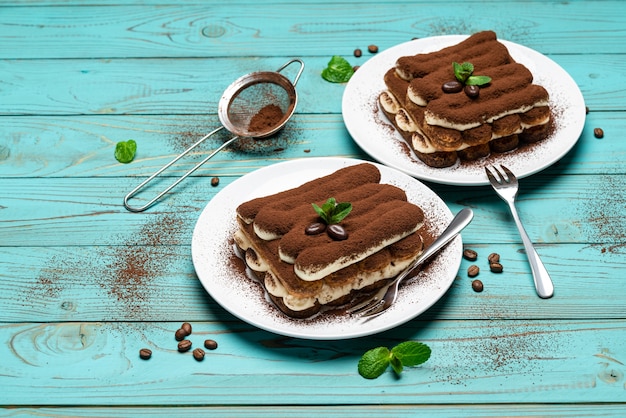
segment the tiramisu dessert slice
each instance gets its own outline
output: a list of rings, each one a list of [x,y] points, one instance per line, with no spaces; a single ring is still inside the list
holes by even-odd
[[[435,52],[397,58],[395,66],[385,74],[384,79],[387,89],[379,95],[380,108],[420,159],[430,167],[448,167],[460,160],[473,160],[490,154],[511,151],[521,143],[536,142],[548,137],[551,118],[548,93],[544,87],[533,83],[533,76],[527,68],[513,59],[505,45],[498,41],[495,33],[490,30],[472,35],[462,42]]]
[[[373,164],[363,163],[347,167],[289,190],[243,203],[236,209],[239,226],[234,238],[237,245],[245,254],[246,265],[256,273],[269,296],[284,313],[293,318],[307,318],[319,312],[326,305],[335,307],[348,304],[363,294],[378,289],[399,273],[422,252],[423,242],[420,229],[424,223],[424,215],[420,207],[408,201],[404,191],[392,185],[380,183],[380,172]]]

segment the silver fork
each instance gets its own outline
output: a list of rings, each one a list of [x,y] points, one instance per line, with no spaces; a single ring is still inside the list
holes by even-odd
[[[522,224],[515,206],[515,199],[517,195],[519,187],[517,178],[509,169],[500,164],[501,172],[494,166],[490,169],[489,167],[485,167],[486,174],[492,186],[501,199],[505,201],[508,205],[522,240],[530,265],[536,291],[539,297],[544,298],[549,298],[553,296],[554,288],[549,274],[535,249]]]
[[[380,315],[392,305],[396,300],[401,282],[417,267],[432,256],[461,232],[469,223],[473,217],[472,209],[465,208],[460,211],[457,214],[446,228],[432,244],[401,273],[386,287],[384,287],[375,295],[371,298],[347,310],[349,314],[356,315],[366,318],[370,318]]]

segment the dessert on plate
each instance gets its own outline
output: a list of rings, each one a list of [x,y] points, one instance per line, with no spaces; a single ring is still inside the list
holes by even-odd
[[[513,59],[505,45],[499,42],[494,31],[484,31],[472,35],[459,43],[434,52],[398,57],[394,67],[389,69],[384,76],[386,88],[379,96],[379,105],[383,112],[413,150],[420,160],[432,167],[449,167],[461,160],[475,160],[493,153],[502,153],[516,149],[520,144],[540,141],[549,135],[551,126],[551,113],[548,93],[545,88],[533,82],[533,75],[526,67]]]
[[[238,206],[236,212],[239,227],[234,236],[235,243],[245,255],[246,265],[255,272],[270,298],[283,313],[294,318],[309,318],[325,308],[347,305],[385,285],[422,253],[424,214],[419,206],[407,201],[406,193],[396,186],[381,183],[381,175],[377,167],[367,162],[340,169],[328,175],[305,183],[298,187],[271,195],[250,200]]]

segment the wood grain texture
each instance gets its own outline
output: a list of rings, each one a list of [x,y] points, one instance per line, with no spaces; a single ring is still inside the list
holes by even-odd
[[[0,76],[7,88],[0,90],[0,115],[111,115],[126,114],[207,115],[216,114],[219,100],[225,89],[240,76],[256,71],[275,71],[290,59],[303,55],[294,53],[265,58],[254,57],[226,58],[191,58],[169,59],[158,58],[128,59],[0,60]],[[577,82],[589,108],[595,111],[621,110],[625,97],[624,89],[616,89],[615,80],[626,77],[626,65],[620,54],[601,54],[586,56],[583,61],[578,54],[552,56]],[[345,85],[328,83],[319,76],[332,55],[340,54],[332,51],[318,56],[304,58],[305,69],[297,86],[299,101],[296,113],[341,113],[341,100]],[[363,64],[366,58],[358,59],[345,55],[353,65]],[[206,120],[212,126],[220,126],[215,118]],[[283,73],[292,80],[295,74],[288,69]]]
[[[623,417],[626,413],[626,290],[624,286],[626,190],[625,91],[619,81],[626,77],[626,3],[619,1],[430,1],[320,0],[313,2],[128,0],[6,0],[0,8],[0,416],[113,416],[348,417],[567,416]],[[500,37],[540,51],[563,67],[578,83],[590,112],[577,145],[560,162],[522,181],[517,209],[555,283],[555,297],[543,301],[535,295],[526,256],[507,209],[489,187],[459,187],[427,183],[454,212],[469,206],[476,212],[473,222],[463,233],[464,244],[480,253],[477,262],[464,260],[447,295],[421,316],[396,329],[365,338],[323,342],[284,337],[263,331],[235,318],[210,297],[196,276],[190,254],[190,240],[200,212],[210,199],[241,176],[274,163],[302,158],[337,156],[374,161],[359,148],[347,132],[340,112],[344,85],[327,83],[319,75],[332,55],[341,55],[357,66],[372,56],[353,57],[353,50],[375,44],[382,50],[417,37],[473,32],[494,29]],[[216,156],[151,210],[137,215],[123,210],[122,197],[133,187],[218,125],[217,104],[224,89],[239,76],[256,70],[274,70],[292,57],[302,57],[307,66],[298,84],[299,103],[295,114],[280,134],[261,143],[242,140]],[[425,341],[434,351],[429,361],[396,377],[390,370],[375,381],[358,376],[357,362],[366,349],[407,340]],[[201,362],[177,351],[174,333],[183,321],[191,321],[195,330],[189,338],[197,348],[208,337],[220,345]],[[148,193],[162,187],[198,162],[231,135],[221,132],[168,172]],[[136,139],[139,153],[131,164],[118,164],[113,155],[116,141]],[[473,292],[466,268],[478,264],[484,292]],[[492,251],[501,254],[504,273],[490,273],[486,259]],[[140,360],[137,351],[146,346],[154,351],[151,360]],[[601,140],[592,133],[598,127],[605,131]],[[209,184],[216,175],[219,186]]]
[[[0,278],[4,284],[0,298],[0,322],[19,323],[36,319],[43,322],[76,321],[178,321],[192,320],[233,321],[233,317],[216,304],[206,292],[195,274],[187,245],[149,247],[124,246],[76,247],[0,247],[0,261],[3,266]],[[471,320],[509,319],[513,320],[550,318],[557,319],[626,319],[626,291],[622,285],[624,247],[612,248],[604,245],[570,244],[541,245],[537,248],[555,282],[555,297],[543,302],[536,296],[521,244],[467,244],[481,255],[476,262],[463,260],[457,277],[447,295],[420,318],[426,321],[442,319]],[[473,292],[467,269],[473,263],[482,269],[478,277],[484,284],[484,292]],[[500,253],[504,272],[499,274],[490,272],[487,257],[492,252]],[[129,271],[136,272],[132,281]]]
[[[248,2],[166,2],[158,7],[147,7],[141,4],[101,6],[99,1],[87,6],[65,5],[61,2],[53,7],[31,5],[26,14],[21,6],[2,8],[3,22],[0,26],[0,42],[7,47],[0,50],[0,58],[116,58],[164,56],[168,57],[245,56],[317,55],[350,54],[355,47],[377,43],[382,49],[416,37],[475,32],[486,29],[495,29],[503,38],[526,45],[546,53],[625,52],[622,7],[619,0],[595,2],[520,2],[514,1],[488,2],[488,11],[467,1],[450,3],[426,2],[392,2],[392,7],[381,7],[378,1],[359,2],[357,11],[354,2],[275,3],[270,1]],[[606,32],[617,36],[605,36]]]
[[[178,353],[173,335],[179,323],[81,323],[11,324],[0,327],[0,354],[11,361],[2,364],[3,397],[7,403],[18,405],[44,405],[49,403],[99,405],[148,405],[157,397],[163,405],[204,405],[208,404],[263,405],[277,404],[276,392],[288,395],[290,404],[381,404],[391,396],[397,404],[441,404],[470,403],[487,396],[491,402],[506,402],[512,398],[523,399],[525,403],[615,402],[622,400],[625,388],[623,383],[626,323],[619,321],[512,321],[492,320],[487,327],[476,321],[412,322],[398,329],[365,339],[334,342],[320,342],[283,338],[237,322],[193,323],[194,333],[187,338],[197,347],[207,338],[215,339],[220,346],[199,363],[188,353]],[[369,382],[358,375],[356,365],[363,350],[381,345],[393,345],[405,339],[418,339],[432,347],[434,355],[423,366],[407,369],[398,379],[391,371]],[[143,347],[151,348],[153,355],[149,361],[139,359],[138,350]]]

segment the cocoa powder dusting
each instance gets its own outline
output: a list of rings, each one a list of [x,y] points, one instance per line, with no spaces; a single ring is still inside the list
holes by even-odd
[[[59,299],[63,297],[63,290],[77,284],[83,286],[99,286],[114,302],[106,301],[102,303],[113,308],[110,314],[112,318],[141,319],[150,315],[150,305],[152,300],[160,297],[159,287],[154,285],[156,278],[166,272],[173,256],[170,246],[179,244],[183,221],[178,215],[168,214],[155,216],[137,231],[130,231],[104,242],[102,246],[87,252],[73,252],[61,255],[56,254],[49,258],[36,277],[35,281],[25,293],[24,302],[36,300]],[[74,306],[81,301],[59,300],[63,309]]]

